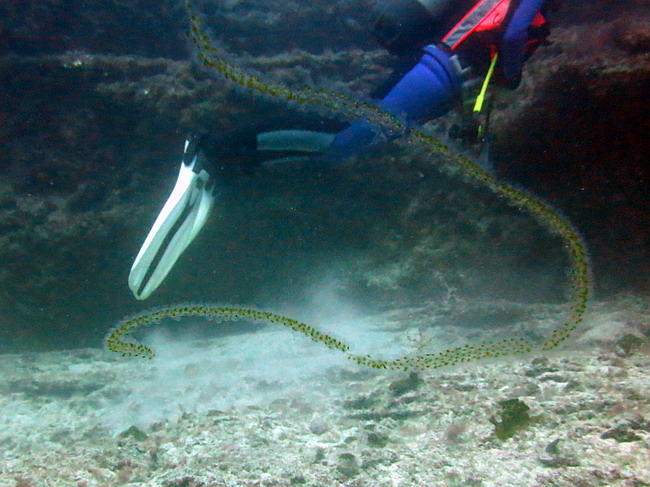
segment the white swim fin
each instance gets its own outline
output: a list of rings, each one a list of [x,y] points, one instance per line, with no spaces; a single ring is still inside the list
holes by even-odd
[[[204,225],[214,203],[214,183],[199,161],[198,137],[191,136],[185,143],[185,152],[176,183],[169,197],[153,225],[133,263],[128,280],[129,287],[137,299],[144,300],[161,284],[180,256],[196,236]]]

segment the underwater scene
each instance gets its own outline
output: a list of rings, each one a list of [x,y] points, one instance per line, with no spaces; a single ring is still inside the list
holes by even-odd
[[[160,486],[173,487],[650,486],[650,210],[647,187],[650,170],[650,3],[640,0],[279,0],[0,0],[0,487]]]

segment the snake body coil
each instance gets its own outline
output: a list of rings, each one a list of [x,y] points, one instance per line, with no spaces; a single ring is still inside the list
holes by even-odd
[[[554,348],[567,339],[583,320],[590,294],[590,265],[584,241],[575,227],[549,204],[534,196],[498,180],[489,172],[465,156],[453,153],[449,147],[415,127],[408,129],[402,120],[375,105],[357,100],[344,94],[308,87],[292,90],[280,84],[265,80],[259,75],[246,72],[230,61],[211,41],[189,0],[184,1],[189,16],[191,37],[198,50],[198,57],[205,66],[213,69],[225,79],[239,86],[270,97],[282,102],[297,104],[308,109],[321,111],[350,120],[364,119],[388,133],[403,134],[402,143],[424,150],[432,157],[443,154],[457,164],[463,174],[491,189],[494,193],[511,204],[526,210],[551,231],[562,238],[570,259],[570,316],[538,345],[523,338],[512,338],[453,348],[438,352],[387,360],[352,354],[348,345],[302,322],[273,313],[253,309],[205,305],[177,305],[144,312],[124,320],[106,337],[107,349],[126,355],[150,358],[154,356],[153,350],[145,345],[123,338],[136,328],[156,323],[168,317],[202,316],[211,319],[246,319],[280,324],[344,354],[350,359],[362,365],[380,369],[420,369],[441,367],[488,358]]]

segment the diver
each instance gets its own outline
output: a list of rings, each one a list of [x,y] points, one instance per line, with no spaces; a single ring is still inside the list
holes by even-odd
[[[547,38],[549,31],[545,15],[549,0],[379,0],[372,32],[380,44],[399,59],[400,63],[386,84],[388,90],[379,89],[375,94],[379,107],[401,118],[407,124],[421,124],[446,114],[456,107],[461,115],[461,122],[450,129],[449,136],[469,144],[476,143],[486,145],[490,103],[486,103],[486,90],[490,82],[513,90],[519,85],[524,62]],[[131,268],[128,285],[137,299],[146,299],[162,282],[180,256],[204,225],[214,202],[214,180],[236,174],[249,174],[265,160],[282,161],[291,154],[298,158],[316,158],[333,161],[357,155],[368,148],[400,135],[387,133],[367,120],[357,120],[336,134],[306,130],[286,130],[266,131],[248,128],[243,132],[213,136],[206,133],[188,136],[176,185],[153,225]]]
[[[402,66],[396,69],[388,84],[393,86],[378,104],[381,108],[400,117],[408,124],[420,124],[444,115],[455,107],[459,107],[461,123],[450,131],[450,136],[472,142],[485,138],[490,105],[485,101],[485,90],[492,77],[498,85],[511,89],[519,85],[524,61],[549,36],[548,24],[545,18],[545,0],[387,0],[381,4],[382,8],[373,28],[373,33],[381,45],[402,60]],[[381,129],[360,119],[337,135],[329,151],[331,155],[345,156],[356,155],[367,147],[395,135],[381,133]],[[480,86],[482,72],[485,76]]]

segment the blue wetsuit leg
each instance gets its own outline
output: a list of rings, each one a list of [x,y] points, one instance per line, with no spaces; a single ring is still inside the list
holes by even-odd
[[[543,5],[545,0],[521,0],[521,1],[510,21],[504,34],[501,50],[501,61],[505,78],[514,86],[518,85],[521,75],[525,53],[525,47],[528,36],[528,29],[537,14]]]
[[[424,53],[418,64],[407,73],[392,89],[380,103],[382,108],[396,115],[404,118],[407,123],[422,122],[441,116],[451,109],[460,94],[462,80],[451,63],[449,55],[432,44],[424,49]],[[346,157],[358,154],[371,145],[378,139],[381,133],[381,128],[363,120],[358,120],[337,135],[331,146],[327,155],[333,157]]]

